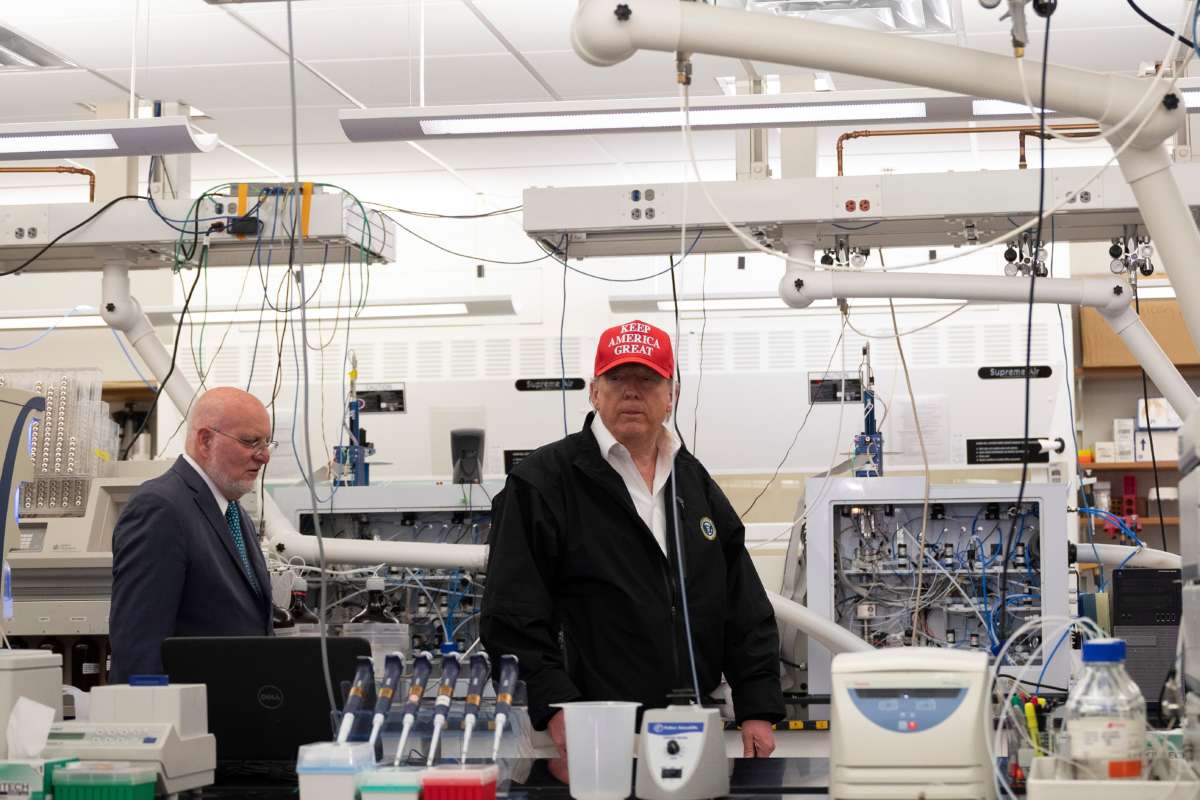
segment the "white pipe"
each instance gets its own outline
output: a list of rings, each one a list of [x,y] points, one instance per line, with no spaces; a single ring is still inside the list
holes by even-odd
[[[972,50],[913,37],[904,37],[806,20],[676,0],[623,0],[630,13],[615,14],[613,0],[581,0],[572,25],[572,46],[588,62],[602,67],[619,63],[640,50],[710,54],[856,75],[1026,104],[1016,59],[1009,55]],[[1058,66],[1048,69],[1044,106],[1071,116],[1080,116],[1113,126],[1136,108],[1145,96],[1146,80]],[[1155,115],[1137,137],[1143,147],[1161,143],[1183,124],[1185,111],[1182,101],[1173,111],[1166,108],[1157,94],[1151,96],[1135,120],[1147,113]],[[1032,96],[1040,95],[1041,64],[1026,60],[1025,71]]]
[[[1100,311],[1103,317],[1120,337],[1150,379],[1179,415],[1181,419],[1186,419],[1197,406],[1198,399],[1191,389],[1189,384],[1159,345],[1132,307],[1128,306],[1116,314]]]
[[[1164,265],[1179,302],[1180,311],[1193,342],[1200,344],[1200,273],[1195,262],[1200,250],[1200,232],[1170,170],[1170,162],[1164,147],[1144,150],[1129,147],[1118,158],[1119,165],[1134,194],[1144,224]],[[1183,419],[1192,410],[1177,409]]]
[[[108,325],[123,334],[131,346],[141,357],[160,384],[171,369],[171,356],[159,338],[140,304],[130,293],[129,268],[126,263],[106,262],[103,267],[102,278],[102,298],[100,315]],[[178,367],[166,383],[165,392],[184,417],[195,392]]]
[[[1029,296],[1029,280],[1017,277],[993,277],[947,274],[886,273],[796,269],[786,273],[780,284],[780,295],[787,305],[803,309],[816,300],[866,298],[905,298],[954,299],[974,302],[1027,303]],[[1037,279],[1034,288],[1035,302],[1080,305],[1116,312],[1129,306],[1131,292],[1123,278],[1095,278]]]
[[[867,651],[873,649],[869,644],[851,632],[836,623],[817,614],[801,604],[773,592],[766,592],[773,607],[778,625],[795,627],[828,649],[831,653]]]
[[[383,563],[404,566],[443,569],[466,568],[472,570],[483,570],[486,566],[488,547],[484,545],[459,545],[446,543],[349,540],[325,536],[324,542],[326,564],[374,565]],[[309,563],[318,563],[318,549],[315,537],[302,535],[295,529],[267,492],[264,492],[262,508],[266,527],[264,533],[272,552],[284,560],[298,556]]]
[[[1125,545],[1080,543],[1077,546],[1077,559],[1079,563],[1098,563],[1104,566],[1115,567],[1120,566],[1137,548]],[[1181,569],[1182,559],[1178,554],[1147,548],[1131,558],[1125,566],[1129,567],[1163,569]]]

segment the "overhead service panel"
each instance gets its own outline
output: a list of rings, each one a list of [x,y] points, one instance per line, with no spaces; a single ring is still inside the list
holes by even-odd
[[[161,268],[175,263],[181,247],[185,253],[194,250],[192,242],[210,232],[209,266],[248,266],[259,255],[273,249],[286,255],[297,218],[306,248],[306,263],[323,253],[326,244],[339,260],[389,262],[395,259],[395,237],[385,217],[367,213],[353,197],[339,191],[305,193],[297,215],[287,186],[253,184],[243,198],[236,192],[226,195],[206,195],[198,204],[193,200],[156,200],[158,212],[176,227],[169,226],[144,200],[124,200],[59,240],[22,271],[52,272],[94,270],[115,258],[135,269]],[[95,204],[77,203],[0,206],[0,272],[11,270],[26,262],[53,241],[97,212]]]
[[[1040,172],[1016,171],[825,177],[695,183],[649,183],[592,187],[532,188],[524,190],[524,226],[528,235],[551,249],[565,250],[573,257],[677,254],[680,246],[680,226],[686,222],[685,238],[694,252],[746,252],[749,247],[728,229],[720,215],[765,246],[778,248],[798,230],[818,248],[833,248],[838,237],[849,237],[855,247],[951,247],[975,245],[1002,236],[1037,214]],[[1055,219],[1057,241],[1106,241],[1122,226],[1143,223],[1131,189],[1115,165],[1089,184],[1096,168],[1067,168],[1047,170],[1047,208],[1067,201]],[[1189,205],[1200,206],[1200,164],[1180,163],[1171,167]]]

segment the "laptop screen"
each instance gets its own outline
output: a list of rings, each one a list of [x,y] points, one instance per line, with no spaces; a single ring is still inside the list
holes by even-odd
[[[164,668],[171,683],[202,683],[207,685],[209,731],[215,735],[218,762],[295,761],[300,745],[331,740],[334,730],[325,684],[319,637],[183,637],[166,639],[162,646]],[[358,656],[370,656],[370,644],[361,638],[329,638],[327,642],[331,676],[340,708],[342,699],[341,684],[353,679]]]

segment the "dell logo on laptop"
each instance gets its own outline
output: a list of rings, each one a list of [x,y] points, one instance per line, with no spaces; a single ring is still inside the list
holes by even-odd
[[[267,685],[260,687],[257,696],[258,701],[261,707],[268,710],[275,710],[281,708],[284,703],[284,696],[282,691],[277,687],[273,685]]]

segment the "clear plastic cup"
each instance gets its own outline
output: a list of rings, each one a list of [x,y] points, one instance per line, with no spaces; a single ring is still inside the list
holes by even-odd
[[[605,701],[601,702],[577,702],[553,704],[564,710],[568,760],[570,796],[576,800],[625,800],[631,793],[632,764],[638,702]]]

